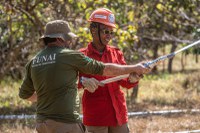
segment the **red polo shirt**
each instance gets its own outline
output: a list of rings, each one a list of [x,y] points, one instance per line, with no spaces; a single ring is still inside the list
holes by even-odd
[[[137,85],[138,82],[134,83],[131,83],[126,79],[123,80],[107,84],[103,87],[98,87],[98,89],[93,93],[91,93],[86,90],[85,90],[82,98],[83,112],[83,123],[88,126],[112,126],[121,125],[125,123],[127,123],[128,119],[127,112],[127,108],[125,99],[123,91],[120,88],[120,86],[124,87],[129,89],[136,85]],[[106,47],[103,53],[101,54],[96,50],[93,47],[91,43],[89,43],[88,47],[79,50],[83,53],[89,57],[105,63],[107,63],[126,64],[125,60],[124,59],[123,54],[119,49],[112,46],[106,45]],[[80,74],[80,78],[81,76],[88,77],[93,77],[98,80],[100,81],[110,77],[108,77],[95,75],[92,75]],[[81,88],[80,82],[79,84],[79,88]]]

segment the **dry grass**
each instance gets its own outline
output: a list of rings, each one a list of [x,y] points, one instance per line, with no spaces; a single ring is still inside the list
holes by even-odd
[[[175,72],[173,74],[161,73],[157,75],[150,75],[146,76],[140,83],[138,97],[136,103],[128,104],[129,112],[134,111],[152,111],[159,110],[182,109],[190,109],[194,108],[199,109],[200,107],[200,63],[195,63],[193,58],[194,57],[190,56],[192,60],[188,57],[184,72],[180,72],[180,62],[175,61],[174,68]],[[129,128],[131,129],[131,133],[152,133],[173,132],[191,130],[196,130],[200,129],[200,116],[197,114],[179,114],[175,115],[163,115],[157,116],[137,117],[133,117],[129,119]],[[18,94],[18,90],[20,81],[16,82],[8,79],[0,83],[0,114],[20,114],[24,113],[29,114],[33,114],[35,110],[32,104],[23,100],[19,99]],[[5,120],[0,120],[0,132],[5,133],[34,133],[34,120],[17,120],[13,121]],[[133,90],[128,90],[128,91],[124,89],[126,95],[128,100]],[[179,56],[174,60],[180,60],[180,56]],[[159,67],[160,71],[162,68],[162,63]]]
[[[187,131],[196,130],[200,130],[200,116],[198,115],[194,115],[187,114],[183,115],[179,115],[161,116],[156,116],[142,117],[138,117],[130,118],[129,123],[129,127],[131,131],[131,133],[149,133],[166,132],[174,132]]]
[[[190,74],[183,74],[179,73],[174,75],[169,75],[168,77],[164,78],[157,79],[153,80],[150,81],[146,80],[141,81],[141,84],[139,93],[138,98],[139,102],[145,102],[143,103],[149,102],[154,103],[158,105],[173,105],[171,106],[187,104],[200,103],[200,77],[200,72],[194,72]]]
[[[174,115],[167,115],[140,117],[135,117],[129,118],[129,125],[130,133],[159,133],[174,132],[187,131],[196,130],[200,130],[200,116],[197,114],[178,114]],[[16,121],[8,122],[1,123],[0,130],[1,133],[36,133],[35,129],[34,128],[34,121],[31,126],[30,124],[32,123],[27,124],[24,123],[25,119],[24,121]]]
[[[2,128],[1,126],[0,132],[3,133],[37,133],[35,130],[25,126],[22,126],[21,124],[15,123],[17,124],[13,126],[9,125],[5,126],[5,124]]]
[[[0,120],[0,133],[36,133],[35,128],[34,130],[35,120],[31,119],[25,119],[23,120]]]

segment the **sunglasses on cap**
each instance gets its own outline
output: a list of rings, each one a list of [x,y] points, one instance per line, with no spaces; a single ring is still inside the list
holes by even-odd
[[[106,29],[102,29],[104,30],[101,30],[103,34],[109,35],[107,34],[113,35],[114,33],[114,32]]]

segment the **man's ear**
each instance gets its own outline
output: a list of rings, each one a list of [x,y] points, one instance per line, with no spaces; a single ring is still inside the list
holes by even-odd
[[[97,28],[91,28],[91,34],[93,35],[97,32]]]

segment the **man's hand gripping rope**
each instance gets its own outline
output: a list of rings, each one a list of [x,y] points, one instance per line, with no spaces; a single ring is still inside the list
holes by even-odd
[[[81,77],[81,82],[84,87],[84,89],[88,90],[90,93],[94,93],[95,91],[98,87],[99,86],[104,86],[104,84],[103,84],[94,78],[91,78]]]

